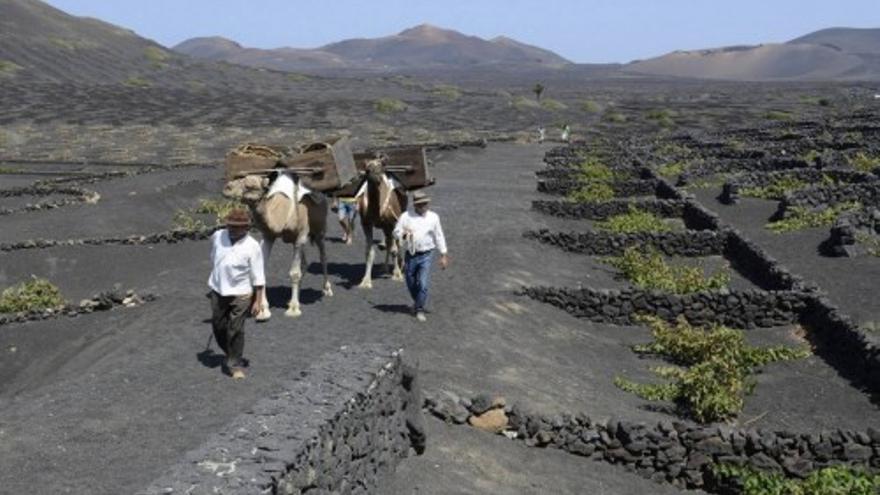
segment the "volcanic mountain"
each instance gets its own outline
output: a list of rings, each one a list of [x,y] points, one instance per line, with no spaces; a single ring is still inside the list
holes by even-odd
[[[821,80],[844,79],[880,79],[880,29],[833,28],[815,32],[782,44],[765,44],[754,46],[738,46],[692,51],[678,51],[651,59],[633,62],[625,67],[626,71],[643,74],[694,78],[740,80]]]
[[[289,74],[275,71],[260,70],[207,60],[199,60],[176,53],[153,41],[139,36],[132,31],[92,18],[72,16],[38,0],[0,0],[0,84],[6,81],[26,84],[48,82],[100,85],[124,84],[133,88],[161,87],[192,88],[218,88],[261,91],[283,91],[289,83]]]
[[[172,48],[178,52],[195,57],[219,60],[245,65],[291,71],[318,68],[401,68],[434,66],[465,67],[499,65],[519,65],[535,67],[559,67],[571,64],[568,60],[550,51],[503,37],[488,40],[427,24],[423,24],[390,36],[368,39],[350,39],[330,44],[314,49],[280,48],[266,50],[243,47],[232,41],[217,37],[209,38],[196,38],[185,41]]]
[[[158,69],[179,64],[183,57],[152,41],[139,37],[133,32],[96,19],[74,17],[37,0],[0,0],[0,76],[13,74],[24,79],[59,81],[103,82],[121,81],[151,73]]]

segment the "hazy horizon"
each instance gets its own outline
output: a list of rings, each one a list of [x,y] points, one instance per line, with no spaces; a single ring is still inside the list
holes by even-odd
[[[633,0],[624,2],[552,0],[542,2],[518,0],[451,1],[419,4],[397,0],[367,1],[343,0],[334,3],[331,12],[315,4],[295,5],[285,0],[207,0],[132,2],[107,2],[103,0],[48,0],[49,4],[73,15],[94,17],[130,29],[169,48],[192,37],[221,36],[254,48],[313,48],[350,38],[373,38],[391,35],[416,25],[426,23],[487,39],[502,35],[552,51],[576,63],[622,63],[661,55],[673,51],[736,45],[783,42],[820,29],[835,27],[880,28],[880,9],[875,0],[848,0],[834,3],[815,0],[762,2],[751,0],[721,4],[682,0],[657,1]]]

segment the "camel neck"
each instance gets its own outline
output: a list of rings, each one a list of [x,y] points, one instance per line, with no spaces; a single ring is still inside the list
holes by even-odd
[[[368,182],[368,186],[367,191],[370,214],[378,217],[382,212],[382,207],[385,203],[386,196],[392,191],[386,185],[384,176],[380,176],[380,180],[373,182]]]

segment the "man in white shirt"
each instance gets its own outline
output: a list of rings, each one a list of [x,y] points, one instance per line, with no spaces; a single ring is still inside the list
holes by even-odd
[[[211,258],[213,268],[208,281],[212,310],[212,329],[217,343],[226,355],[225,367],[234,379],[241,379],[245,377],[243,368],[247,365],[243,356],[244,340],[244,325],[248,310],[255,316],[262,310],[263,293],[265,289],[264,266],[260,244],[248,234],[251,222],[248,212],[241,209],[235,209],[226,216],[226,228],[216,231],[212,236],[212,245]]]
[[[440,254],[440,266],[445,270],[449,263],[446,242],[438,215],[428,209],[431,200],[423,191],[416,191],[413,195],[413,211],[404,212],[399,218],[394,230],[394,235],[405,249],[405,260],[404,273],[407,286],[414,303],[413,311],[416,318],[422,322],[426,321],[425,309],[430,281],[430,274],[435,248]]]

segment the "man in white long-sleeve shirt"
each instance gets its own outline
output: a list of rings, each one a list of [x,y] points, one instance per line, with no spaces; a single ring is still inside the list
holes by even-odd
[[[413,313],[419,321],[426,321],[425,310],[430,282],[430,273],[435,250],[440,252],[440,266],[444,269],[448,266],[449,262],[446,243],[439,217],[435,212],[429,211],[430,198],[423,191],[416,191],[413,195],[413,211],[404,212],[399,218],[394,230],[394,235],[405,248],[405,261],[404,272],[407,286],[414,303]]]
[[[226,218],[226,228],[216,231],[212,236],[211,262],[213,267],[208,281],[212,310],[212,326],[215,340],[226,355],[225,367],[234,379],[244,379],[244,368],[246,361],[243,357],[244,341],[244,325],[248,310],[255,316],[262,310],[262,300],[265,287],[264,267],[262,253],[259,243],[249,235],[250,217],[246,210],[237,209],[230,212]]]

